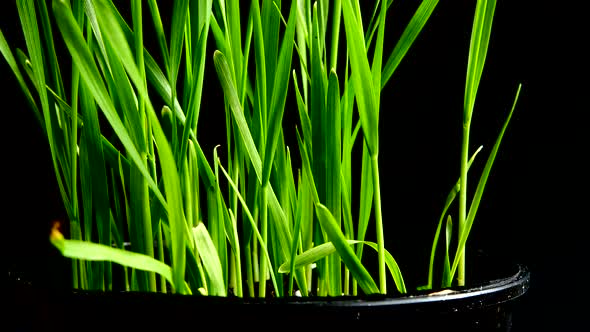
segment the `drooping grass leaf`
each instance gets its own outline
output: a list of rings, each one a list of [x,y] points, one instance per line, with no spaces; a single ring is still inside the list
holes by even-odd
[[[86,241],[72,240],[64,239],[62,234],[54,228],[51,235],[51,242],[62,254],[65,257],[90,261],[111,261],[129,267],[142,270],[155,272],[165,277],[167,281],[174,285],[171,268],[167,265],[149,256],[142,254],[132,252],[121,249]]]
[[[348,244],[346,238],[345,238],[329,210],[325,206],[320,203],[315,203],[316,213],[323,229],[327,234],[329,239],[336,249],[337,252],[353,275],[361,288],[366,294],[372,294],[379,293],[379,289],[371,276]]]
[[[296,256],[294,261],[288,261],[282,264],[279,268],[279,273],[289,273],[294,269],[298,269],[312,264],[323,258],[324,258],[336,252],[336,248],[332,242],[327,242],[309,249],[302,253]],[[386,262],[392,277],[394,280],[398,290],[402,294],[407,292],[401,272],[397,263],[393,257],[389,252],[386,252]],[[368,241],[347,240],[347,245],[362,244],[360,243],[367,245],[377,251],[378,247],[376,243]]]

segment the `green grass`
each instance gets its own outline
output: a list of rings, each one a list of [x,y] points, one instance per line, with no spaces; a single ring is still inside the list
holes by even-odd
[[[246,297],[317,295],[403,294],[409,292],[400,267],[385,246],[385,236],[400,220],[391,219],[384,230],[382,211],[384,207],[379,167],[380,131],[389,127],[380,122],[381,93],[433,14],[439,1],[425,0],[419,3],[400,36],[385,36],[392,1],[375,1],[372,13],[361,12],[360,0],[315,1],[175,1],[170,9],[157,2],[96,0],[50,1],[16,0],[26,49],[11,49],[0,30],[0,50],[46,136],[66,215],[68,230],[53,230],[50,241],[72,262],[73,288],[111,290],[117,283],[127,290]],[[466,191],[469,167],[480,150],[469,152],[470,125],[490,39],[496,1],[479,0],[474,15],[465,87],[460,178],[451,190],[437,226],[430,256],[427,289],[465,284],[465,253],[468,239],[495,157],[513,112],[513,106],[491,151],[472,198]],[[201,126],[224,128],[224,140],[204,147]],[[203,107],[204,88],[223,91],[216,110]],[[223,114],[221,123],[199,122],[203,111]],[[288,102],[295,103],[298,123],[284,121]],[[364,254],[366,247],[376,252],[377,268],[367,266]],[[205,81],[205,70],[215,72],[218,81]],[[440,286],[433,283],[435,272],[442,276]],[[57,50],[64,49],[70,57],[57,57]],[[376,242],[365,240],[368,233],[376,234]],[[442,244],[442,262],[434,263]],[[115,273],[114,264],[121,267],[124,273]]]

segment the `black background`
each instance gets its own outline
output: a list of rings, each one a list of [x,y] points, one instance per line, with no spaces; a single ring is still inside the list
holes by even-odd
[[[518,84],[523,83],[520,99],[499,153],[468,245],[527,265],[531,272],[531,287],[520,303],[514,319],[514,331],[535,330],[540,327],[553,331],[583,330],[589,322],[585,315],[587,288],[587,252],[584,227],[589,221],[586,206],[588,199],[588,138],[584,114],[588,112],[586,62],[588,53],[583,48],[588,41],[581,8],[548,1],[513,1],[499,0],[497,5],[490,49],[473,120],[472,144],[485,146],[479,161],[484,160],[510,108]],[[459,117],[462,109],[465,68],[474,1],[446,1],[442,0],[417,42],[395,74],[383,94],[381,112],[381,164],[385,225],[389,248],[403,266],[416,257],[425,257],[444,197],[458,175]],[[65,218],[50,160],[49,147],[4,59],[0,63],[0,76],[2,80],[0,125],[3,174],[2,222],[3,264],[42,284],[63,284],[64,276],[55,271],[54,265],[62,263],[46,241],[51,221]],[[0,27],[12,48],[24,46],[14,1],[1,1]],[[399,20],[389,19],[388,36],[395,37],[409,8],[414,8],[413,1],[395,1]],[[296,110],[287,108],[286,115]]]

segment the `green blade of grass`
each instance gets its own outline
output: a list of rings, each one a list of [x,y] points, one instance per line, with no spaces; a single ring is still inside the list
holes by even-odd
[[[298,269],[312,264],[338,251],[332,242],[327,242],[309,249],[295,257],[293,261],[287,261],[280,266],[278,270],[279,273],[289,273],[295,269]],[[386,252],[386,261],[391,275],[395,282],[398,291],[403,294],[407,292],[404,280],[399,266],[393,257],[389,252]],[[360,243],[367,245],[376,251],[378,251],[378,246],[376,243],[368,241],[346,240],[347,245],[362,244]]]
[[[264,45],[266,69],[266,76],[267,86],[272,86],[274,81],[278,58],[279,43],[280,11],[282,1],[278,0],[271,1],[263,1],[261,11],[262,27],[264,39]],[[271,98],[271,96],[267,94],[267,98]],[[271,104],[269,100],[267,104]]]
[[[389,57],[383,70],[383,75],[381,81],[381,88],[385,87],[385,86],[395,71],[426,24],[437,5],[440,0],[423,0],[413,16],[408,23]]]
[[[185,247],[189,234],[186,234],[186,222],[183,213],[183,202],[179,176],[174,160],[174,155],[163,132],[158,123],[158,119],[154,112],[150,112],[154,126],[154,137],[157,145],[160,158],[159,159],[162,172],[162,177],[167,200],[166,210],[168,214],[168,218],[170,225],[172,261],[174,284],[178,286],[174,291],[187,294],[188,290],[185,286],[184,281],[186,262],[186,254]]]
[[[27,101],[34,113],[37,120],[44,130],[43,120],[35,101],[29,89],[19,68],[15,58],[3,34],[2,30],[0,30],[0,51],[11,69],[16,78],[19,85],[24,94]]]
[[[348,244],[346,239],[342,233],[334,218],[328,209],[320,203],[316,203],[315,205],[318,218],[323,229],[327,234],[329,239],[342,259],[357,281],[362,290],[367,294],[375,294],[380,292],[377,286],[369,273],[363,265],[352,249]]]
[[[58,94],[63,96],[64,92],[64,88],[59,64],[54,44],[53,31],[46,3],[45,1],[37,1],[37,5],[39,13],[39,18],[41,22],[41,30],[43,34],[43,40],[45,47],[44,56],[45,54],[46,69],[48,74],[48,85],[52,86]]]
[[[361,120],[364,136],[370,152],[373,157],[379,154],[379,130],[378,111],[376,99],[378,94],[375,91],[372,84],[366,84],[366,82],[372,82],[372,76],[365,45],[361,21],[353,11],[351,0],[344,0],[342,3],[344,22],[348,47],[351,64],[352,78],[359,114]]]
[[[313,178],[315,182],[320,202],[325,202],[326,198],[326,179],[328,170],[326,164],[328,146],[325,140],[326,128],[328,125],[326,117],[326,103],[327,83],[326,71],[321,52],[319,18],[317,3],[314,3],[313,10],[312,43],[310,47],[311,78],[310,105],[310,112],[312,135],[311,139],[310,160],[313,171]],[[309,140],[309,137],[302,138]]]
[[[464,101],[464,122],[466,123],[470,121],[472,115],[476,97],[484,66],[490,37],[496,2],[495,0],[481,0],[477,2],[475,17],[473,23],[470,45],[467,72]]]
[[[288,271],[295,271],[295,261],[299,248],[305,249],[302,239],[305,236],[301,233],[305,233],[305,227],[312,218],[313,211],[309,212],[312,208],[311,202],[310,191],[308,185],[309,178],[298,176],[297,197],[297,202],[295,206],[294,226],[293,231],[294,236],[291,245],[291,252],[287,261],[281,266],[288,265]],[[298,285],[303,296],[308,296],[308,288],[307,283],[304,278],[303,284]],[[289,295],[293,295],[294,272],[289,275]],[[278,272],[281,273],[281,267],[279,267]],[[306,277],[304,273],[303,277]]]
[[[245,200],[241,194],[237,186],[233,181],[223,166],[219,165],[219,169],[222,171],[231,187],[241,204],[248,221],[254,233],[256,238],[260,244],[260,248],[262,251],[269,266],[272,266],[271,258],[268,250],[269,246],[267,246],[260,232],[252,214]],[[273,283],[275,289],[278,290],[278,287],[276,282],[276,278],[274,274],[274,270],[270,268],[270,276]]]
[[[54,10],[60,22],[59,27],[76,64],[81,68],[81,73],[90,87],[94,97],[101,108],[133,160],[168,213],[172,238],[172,266],[175,283],[179,288],[174,291],[184,293],[189,292],[184,282],[184,277],[186,262],[185,242],[186,238],[186,225],[182,211],[182,197],[178,175],[173,153],[159,123],[150,101],[147,97],[147,92],[135,63],[125,35],[113,11],[109,5],[101,1],[95,3],[98,16],[102,28],[110,43],[117,44],[116,52],[139,93],[146,103],[156,143],[158,147],[164,187],[168,201],[164,200],[157,185],[155,184],[135,147],[131,141],[128,133],[123,126],[103,85],[95,65],[91,60],[92,59],[76,24],[72,22],[71,13],[66,3],[54,0]]]
[[[151,14],[156,36],[164,64],[164,68],[169,69],[169,55],[168,48],[165,35],[164,30],[157,3],[157,0],[148,0],[148,4]]]
[[[446,288],[451,287],[452,281],[452,277],[450,269],[451,269],[450,262],[450,245],[453,231],[452,220],[450,214],[447,219],[445,230],[445,248],[443,260],[443,269],[441,287]]]
[[[39,27],[38,27],[34,1],[26,0],[18,0],[16,3],[26,43],[30,58],[31,72],[33,74],[31,78],[38,93],[38,95],[44,122],[43,126],[48,140],[53,168],[62,200],[67,205],[66,209],[69,213],[70,220],[75,220],[74,223],[78,221],[77,209],[72,204],[74,199],[72,197],[76,192],[69,180],[69,176],[74,172],[67,172],[70,165],[69,155],[58,148],[58,142],[65,139],[62,135],[56,122],[55,114],[51,109],[46,87],[46,80],[43,50],[41,45]]]
[[[101,77],[91,54],[87,47],[81,32],[77,24],[72,15],[71,10],[65,0],[53,0],[53,8],[59,28],[65,41],[73,61],[80,71],[81,75],[91,91],[93,96],[117,135],[128,152],[131,160],[137,165],[155,193],[157,198],[165,205],[165,200],[158,187],[151,178],[148,170],[143,163],[139,153],[135,147],[129,134],[118,115]]]
[[[92,28],[92,32],[94,36],[96,42],[99,49],[105,57],[107,53],[104,38],[100,26],[97,13],[95,9],[93,2],[88,1],[84,8],[85,13],[89,24]],[[110,66],[108,69],[109,73],[111,71]],[[107,61],[106,65],[109,66],[109,64]]]
[[[332,34],[331,38],[330,57],[330,68],[338,68],[337,59],[338,61],[339,40],[341,20],[342,15],[341,4],[341,0],[336,0],[333,2],[332,15],[332,25],[331,30]]]
[[[381,89],[382,72],[383,54],[383,48],[385,36],[385,28],[387,9],[388,9],[386,0],[381,2],[378,19],[378,29],[377,38],[374,46],[374,50],[372,66],[373,86],[374,91],[380,91]],[[379,108],[380,100],[380,93],[377,92],[377,97],[375,100],[377,109]]]
[[[171,87],[171,97],[168,101],[170,107],[173,107],[177,96],[177,82],[183,54],[185,26],[189,2],[188,0],[180,0],[178,1],[174,1],[171,21],[171,31],[168,68],[168,80]],[[178,165],[182,165],[182,157],[178,155],[180,152],[185,153],[185,150],[178,149],[179,143],[179,139],[177,133],[176,117],[173,117],[173,126],[171,145],[176,158],[176,162]]]
[[[194,46],[195,50],[192,55],[194,59],[194,66],[196,69],[196,79],[189,93],[189,99],[186,122],[185,121],[182,135],[180,151],[177,160],[178,161],[186,155],[187,143],[189,140],[190,132],[196,132],[197,125],[202,101],[202,94],[205,74],[206,54],[208,39],[212,2],[210,0],[203,2],[199,2],[198,23],[202,25],[198,31],[198,38]],[[204,5],[206,7],[199,7]]]
[[[500,131],[480,177],[476,190],[470,206],[468,215],[466,219],[464,232],[461,233],[457,247],[457,251],[454,258],[451,273],[453,277],[455,273],[460,260],[460,256],[464,249],[476,215],[490,172],[504,135],[516,106],[522,85],[519,84],[512,107]]]
[[[181,63],[182,50],[183,48],[184,30],[189,1],[187,0],[177,0],[179,1],[174,1],[171,22],[171,35],[170,40],[168,77],[172,90],[172,97],[176,97],[176,91],[177,79]]]
[[[112,45],[108,33],[101,33],[104,38],[105,61],[110,69],[111,76],[105,73],[112,97],[129,132],[131,137],[141,156],[143,164],[147,167],[147,142],[152,141],[146,137],[143,116],[143,99],[137,97],[127,76],[123,65],[116,51],[117,45]],[[154,257],[153,235],[148,187],[141,170],[133,163],[130,168],[129,195],[130,213],[129,230],[132,250]],[[138,285],[142,291],[156,291],[156,274],[139,271],[137,275]],[[136,22],[141,18],[135,18]]]
[[[259,182],[262,183],[262,162],[251,134],[240,103],[235,85],[232,80],[227,60],[221,51],[216,50],[214,54],[214,59],[215,67],[223,89],[225,97],[228,102],[238,129],[241,138],[247,153],[252,163]]]
[[[63,235],[54,229],[51,236],[51,243],[61,252],[64,257],[89,261],[111,261],[129,267],[146,271],[151,271],[159,274],[166,278],[167,281],[174,285],[174,281],[171,268],[166,264],[146,255],[132,252],[100,244],[84,241],[63,239]]]
[[[326,206],[330,211],[339,228],[341,228],[342,220],[341,161],[341,117],[339,84],[338,77],[334,68],[330,72],[328,82],[325,133],[325,140],[328,147],[326,165],[329,171],[326,175]],[[330,280],[331,280],[329,293],[332,295],[338,295],[342,294],[342,267],[340,259],[336,256],[330,256]]]
[[[104,155],[101,142],[102,142],[99,124],[98,112],[92,99],[85,86],[81,86],[81,106],[82,113],[86,121],[84,129],[85,141],[86,149],[81,149],[81,152],[85,150],[87,152],[88,164],[86,171],[81,170],[80,181],[85,184],[87,181],[90,186],[89,193],[90,197],[86,197],[82,202],[91,202],[94,207],[94,213],[90,210],[85,211],[84,215],[88,217],[93,216],[97,227],[99,243],[105,245],[111,245],[110,218],[110,201],[108,186],[107,173]]]
[[[263,172],[262,175],[263,185],[268,182],[270,175],[279,134],[282,125],[288,88],[292,60],[293,48],[293,44],[295,32],[296,14],[296,2],[292,1],[289,18],[285,34],[282,42],[277,66],[273,83],[273,89],[271,99],[269,126],[267,134],[267,141],[265,146]]]
[[[371,174],[371,168],[369,152],[365,141],[363,144],[361,159],[361,172],[359,200],[359,214],[357,226],[357,239],[363,241],[365,238],[370,218],[373,201],[374,191]],[[362,244],[357,247],[357,253],[358,257],[362,258],[363,246]]]
[[[429,269],[428,280],[428,284],[420,288],[427,289],[432,289],[433,285],[434,262],[435,258],[436,250],[441,230],[445,216],[447,216],[447,212],[457,195],[460,191],[461,181],[462,180],[458,179],[455,184],[452,188],[447,195],[446,199],[441,215],[440,214],[438,225],[435,234],[431,250]],[[468,165],[468,170],[478,153],[483,149],[481,145],[473,154],[470,159]]]
[[[491,23],[493,19],[496,0],[478,0],[476,6],[475,13],[472,26],[468,60],[464,102],[462,117],[462,137],[460,161],[460,176],[462,188],[468,188],[468,178],[467,168],[470,140],[470,131],[472,115],[478,88],[485,61],[491,29]],[[461,190],[459,198],[459,211],[458,215],[459,233],[459,238],[461,239],[469,226],[467,222],[467,194],[466,190]],[[465,282],[466,260],[464,248],[461,250],[460,256],[458,276],[458,285],[462,286]]]
[[[217,250],[204,224],[200,222],[193,230],[195,241],[200,258],[203,261],[203,265],[207,273],[210,284],[208,290],[209,291],[208,295],[217,296],[227,296],[221,263],[217,254]]]
[[[303,137],[309,138],[313,136],[312,135],[311,121],[309,117],[307,105],[305,103],[300,91],[295,70],[293,70],[293,76],[294,88],[296,96],[296,100],[298,109],[299,118],[303,134]],[[312,144],[310,139],[305,140],[307,145],[306,148],[307,150],[311,151],[312,147],[311,144]]]
[[[217,250],[221,263],[224,268],[224,280],[228,282],[229,271],[227,267],[229,259],[228,250],[226,239],[226,234],[233,234],[230,227],[226,227],[226,223],[228,219],[226,211],[227,209],[220,186],[219,181],[217,181],[215,185],[213,196],[214,198],[215,209],[210,215],[214,217],[209,219],[209,231]],[[213,151],[213,158],[215,178],[219,180],[219,169],[222,165],[222,164],[218,156],[218,150],[219,146],[216,146]]]
[[[251,4],[250,15],[252,18],[253,24],[254,46],[255,74],[255,97],[254,104],[256,109],[258,109],[258,119],[261,124],[260,127],[264,129],[263,123],[266,123],[268,97],[267,96],[267,77],[266,68],[265,49],[263,31],[261,20],[261,15],[259,5],[257,1],[253,1]],[[261,132],[260,139],[261,141],[264,134]]]

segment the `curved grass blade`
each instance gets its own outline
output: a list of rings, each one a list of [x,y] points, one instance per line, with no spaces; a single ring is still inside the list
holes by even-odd
[[[294,262],[288,261],[281,265],[278,270],[279,273],[290,273],[290,271],[304,267],[314,263],[321,259],[326,257],[336,252],[336,248],[332,242],[327,242],[309,249],[295,257]],[[407,292],[401,271],[398,264],[390,253],[386,251],[385,255],[388,268],[397,288],[400,293],[405,293]],[[377,252],[379,247],[376,243],[368,241],[350,240],[346,240],[348,245],[360,244],[367,245],[372,248]]]
[[[51,242],[61,253],[65,257],[90,261],[109,261],[133,268],[158,273],[174,286],[174,281],[172,277],[172,271],[170,266],[151,257],[146,255],[132,252],[125,250],[91,242],[64,239],[63,235],[54,226],[50,238]]]
[[[336,249],[343,261],[357,281],[362,290],[367,294],[376,294],[380,292],[372,277],[363,265],[352,249],[348,244],[346,239],[329,210],[325,206],[320,203],[316,203],[315,206],[317,215],[323,230],[325,231],[329,239]]]

